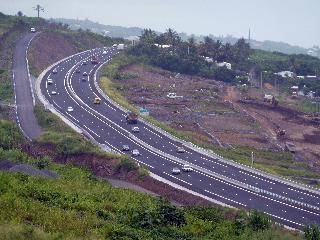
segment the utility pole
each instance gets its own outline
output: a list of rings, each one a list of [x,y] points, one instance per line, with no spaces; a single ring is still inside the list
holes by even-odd
[[[33,7],[33,9],[37,11],[37,16],[39,19],[40,15],[40,11],[44,12],[44,9],[45,8],[41,7],[38,3],[36,7]]]
[[[263,85],[263,75],[262,77],[263,72],[261,70],[260,77],[260,87],[262,91]]]
[[[251,43],[250,45],[251,41],[251,31],[249,27],[248,39],[248,43],[250,48]]]
[[[255,153],[251,152],[251,165],[253,168],[254,160],[254,154]]]

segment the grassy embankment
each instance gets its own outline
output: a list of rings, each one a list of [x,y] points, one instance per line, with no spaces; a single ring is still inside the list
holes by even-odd
[[[218,154],[232,160],[251,166],[251,152],[254,152],[255,162],[254,167],[270,173],[291,178],[307,177],[308,178],[320,178],[320,174],[311,170],[307,164],[294,161],[292,154],[285,152],[275,152],[247,147],[236,146],[232,149],[225,149],[215,145],[208,144],[208,140],[206,137],[195,132],[185,131],[178,131],[163,123],[162,123],[151,117],[145,117],[146,120],[173,135],[177,137],[193,143],[201,147],[212,150]],[[123,65],[137,62],[134,58],[126,56],[125,54],[122,54],[115,58],[103,68],[103,73],[99,83],[103,91],[112,99],[124,107],[132,111],[138,111],[138,109],[130,103],[127,100],[121,93],[122,86],[120,81],[125,81],[125,77],[121,78],[121,74],[119,72],[119,68]]]
[[[163,200],[129,190],[114,188],[106,182],[97,179],[85,169],[68,165],[61,165],[53,163],[50,157],[46,156],[35,158],[19,150],[19,145],[26,143],[15,123],[0,120],[0,159],[8,159],[17,163],[28,163],[37,168],[49,169],[59,174],[58,179],[51,179],[29,176],[24,174],[0,171],[0,239],[122,239],[237,239],[303,239],[300,234],[286,231],[275,225],[270,224],[265,216],[253,211],[249,216],[243,212],[221,208],[183,207],[176,207]]]

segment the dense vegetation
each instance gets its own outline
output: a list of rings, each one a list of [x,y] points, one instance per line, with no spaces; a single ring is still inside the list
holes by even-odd
[[[128,50],[129,54],[140,57],[140,61],[171,71],[194,75],[198,75],[235,84],[239,83],[248,83],[248,73],[252,73],[259,77],[261,72],[266,72],[265,81],[273,83],[276,79],[281,84],[289,81],[273,74],[285,70],[292,71],[298,75],[315,75],[320,73],[320,59],[306,55],[287,55],[282,53],[251,49],[249,45],[244,39],[240,39],[233,45],[228,43],[224,44],[218,40],[214,40],[209,37],[205,37],[203,41],[197,44],[194,38],[190,38],[186,41],[182,41],[178,34],[173,29],[168,29],[166,33],[159,34],[149,29],[145,29],[141,37],[139,42]],[[299,85],[307,85],[308,90],[313,90],[320,94],[319,87],[319,83],[310,81],[297,80],[295,83]],[[232,64],[232,70],[222,67],[217,67],[216,62],[228,62]],[[206,61],[205,57],[212,59],[213,62]],[[168,45],[164,47],[159,47],[159,45]]]

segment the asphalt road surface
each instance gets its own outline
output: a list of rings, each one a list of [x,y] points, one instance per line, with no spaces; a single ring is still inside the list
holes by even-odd
[[[138,149],[141,155],[133,158],[139,163],[145,166],[153,173],[183,187],[218,201],[238,208],[257,209],[266,213],[279,223],[295,228],[301,228],[306,224],[315,223],[320,225],[320,196],[319,191],[308,190],[288,182],[278,180],[275,178],[260,174],[255,171],[224,161],[218,157],[206,155],[184,145],[186,153],[178,153],[177,148],[182,146],[181,142],[176,141],[164,134],[141,122],[135,125],[128,124],[125,119],[125,113],[103,97],[94,85],[94,76],[100,65],[110,60],[117,52],[116,48],[106,48],[107,53],[102,55],[103,49],[96,49],[77,54],[61,62],[55,67],[56,73],[51,69],[43,78],[41,82],[41,92],[50,104],[66,118],[85,131],[100,144],[104,145],[116,152],[123,154],[131,153],[121,151],[124,144],[129,145],[130,149]],[[172,175],[172,169],[176,167],[181,169],[184,164],[188,164],[193,168],[193,172],[183,172],[177,175]],[[99,64],[91,64],[90,59],[94,54],[99,60]],[[101,104],[93,104],[95,96],[102,99]],[[132,132],[132,126],[138,126],[141,131],[136,133]],[[68,107],[72,107],[73,111],[68,111]],[[85,71],[89,76],[84,76]]]
[[[15,88],[16,103],[17,111],[17,121],[25,136],[29,139],[33,139],[37,137],[41,134],[41,129],[38,123],[34,113],[34,100],[32,94],[32,89],[30,83],[29,75],[26,58],[26,53],[29,43],[35,35],[35,33],[28,33],[21,38],[17,43],[14,50],[13,61],[13,76]]]

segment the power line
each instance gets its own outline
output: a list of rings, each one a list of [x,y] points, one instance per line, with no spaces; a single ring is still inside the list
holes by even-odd
[[[38,4],[36,4],[38,5],[32,8],[37,11],[37,15],[39,19],[40,16],[40,11],[44,12],[44,8],[42,7]]]

